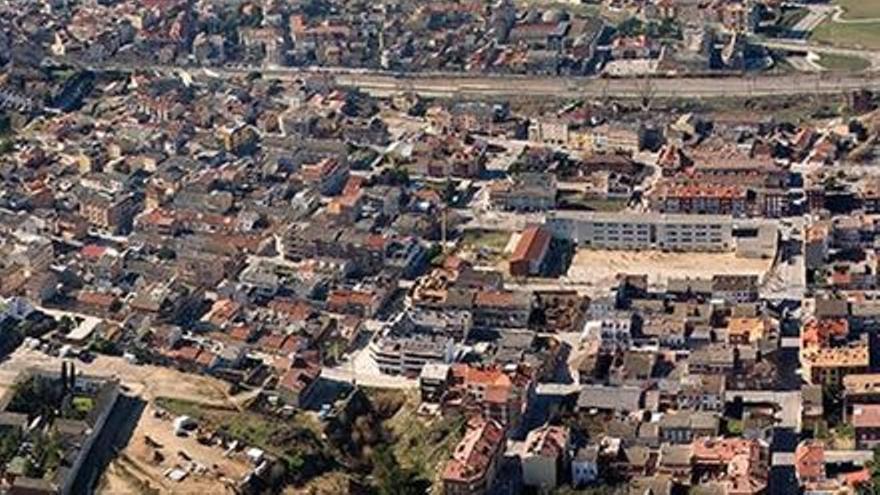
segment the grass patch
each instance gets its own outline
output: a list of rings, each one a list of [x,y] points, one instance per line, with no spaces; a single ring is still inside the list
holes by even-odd
[[[874,23],[850,24],[836,23],[829,19],[817,27],[812,33],[811,40],[822,43],[839,46],[863,49],[880,50],[880,22]]]
[[[504,231],[486,230],[476,229],[474,230],[466,230],[462,236],[462,245],[466,247],[477,249],[487,249],[498,252],[503,252],[512,235],[508,232]]]
[[[627,200],[621,199],[604,199],[591,197],[587,197],[580,193],[562,193],[559,198],[559,209],[571,209],[606,212],[615,212],[624,210],[627,205]]]
[[[89,413],[93,409],[94,405],[94,400],[89,397],[73,397],[71,404],[74,410],[85,415]]]
[[[826,69],[836,71],[862,71],[867,69],[870,67],[870,63],[866,60],[860,57],[849,56],[833,54],[822,54],[818,62],[819,65]]]
[[[451,455],[454,448],[461,438],[464,430],[464,417],[453,416],[426,420],[415,414],[420,401],[417,393],[409,393],[404,403],[393,417],[386,421],[385,426],[393,435],[392,450],[403,468],[416,469],[423,478],[430,480],[436,488],[442,469],[442,465]]]
[[[865,19],[880,18],[880,3],[875,0],[835,0],[834,3],[842,7],[845,12],[842,16],[843,19],[851,20],[860,19]]]

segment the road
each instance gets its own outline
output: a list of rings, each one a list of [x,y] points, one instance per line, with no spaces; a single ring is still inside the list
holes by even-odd
[[[356,88],[377,96],[386,96],[404,92],[412,92],[429,97],[456,97],[460,98],[540,96],[567,98],[631,97],[638,98],[647,95],[654,97],[748,97],[808,94],[836,94],[841,92],[862,89],[880,90],[880,79],[870,74],[852,74],[762,75],[731,77],[720,75],[716,77],[700,76],[611,79],[577,76],[540,76],[492,75],[457,73],[416,73],[402,74],[385,71],[372,71],[344,68],[240,68],[185,67],[158,65],[135,66],[115,64],[87,67],[97,71],[118,71],[149,70],[178,75],[185,73],[194,78],[232,78],[258,71],[265,77],[283,80],[295,80],[318,76],[324,77],[338,86]],[[774,43],[769,46],[791,49],[843,52],[838,49],[795,43]],[[880,56],[859,52],[859,56],[875,59]]]

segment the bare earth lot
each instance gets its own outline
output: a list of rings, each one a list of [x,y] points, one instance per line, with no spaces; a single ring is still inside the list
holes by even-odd
[[[233,493],[228,487],[227,480],[240,478],[248,468],[247,462],[240,453],[226,458],[221,447],[201,445],[194,437],[176,437],[173,432],[172,417],[157,418],[154,414],[153,399],[162,396],[189,400],[212,407],[235,409],[238,401],[226,394],[226,385],[218,380],[161,367],[134,365],[121,358],[98,356],[92,363],[74,361],[78,371],[89,375],[117,377],[128,390],[124,393],[138,396],[148,403],[135,428],[129,443],[108,467],[98,489],[98,493],[116,494],[145,493],[157,489],[158,493],[213,494]],[[20,348],[0,364],[0,393],[4,393],[12,385],[19,372],[32,367],[50,370],[60,370],[61,359],[37,351]],[[179,452],[183,453],[204,468],[202,474],[192,474],[178,484],[163,475],[168,469],[185,466],[189,463]],[[148,436],[160,446],[150,445],[144,438]]]
[[[617,251],[580,249],[575,255],[567,275],[568,280],[573,283],[582,283],[603,286],[613,285],[618,274],[649,274],[649,284],[663,285],[671,278],[709,278],[714,275],[739,274],[752,274],[763,276],[772,268],[772,260],[738,258],[732,253],[670,253],[658,251]]]

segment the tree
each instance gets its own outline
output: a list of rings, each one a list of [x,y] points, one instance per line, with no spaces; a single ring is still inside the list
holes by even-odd
[[[383,446],[374,450],[373,461],[373,475],[376,482],[376,489],[379,495],[417,495],[425,492],[426,481],[419,478],[418,474],[415,470],[402,468],[392,450],[388,446]]]

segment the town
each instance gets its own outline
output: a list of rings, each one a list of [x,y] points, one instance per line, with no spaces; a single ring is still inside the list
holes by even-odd
[[[880,150],[880,42],[852,25],[880,35],[880,8],[849,0],[800,4],[753,0],[445,1],[0,0],[0,492],[12,494],[156,493],[698,495],[861,494],[880,491]]]

